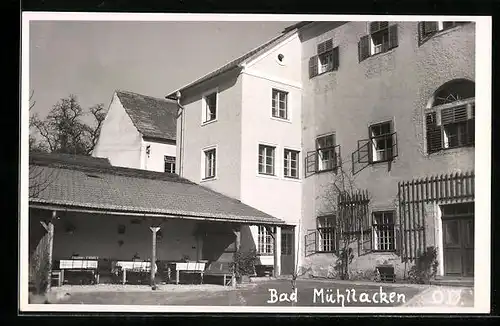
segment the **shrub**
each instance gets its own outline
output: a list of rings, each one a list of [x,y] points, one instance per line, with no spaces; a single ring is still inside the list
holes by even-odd
[[[346,248],[342,248],[339,253],[338,256],[336,263],[335,269],[342,280],[348,280],[350,275],[349,274],[349,266],[352,261],[354,257],[354,256],[352,248],[348,247]]]
[[[414,283],[423,284],[427,284],[432,279],[436,276],[437,272],[438,263],[437,258],[437,249],[432,246],[427,248],[425,252],[419,254],[414,265],[410,269],[408,273],[408,278],[410,282]]]
[[[231,266],[236,276],[237,277],[255,275],[256,271],[255,272],[255,267],[258,256],[256,250],[250,250],[248,251],[239,251],[234,253],[234,258]]]
[[[50,264],[47,255],[43,253],[35,252],[33,256],[33,261],[34,266],[33,273],[33,279],[35,294],[42,294],[46,292],[48,288],[49,284],[48,284],[50,269]]]

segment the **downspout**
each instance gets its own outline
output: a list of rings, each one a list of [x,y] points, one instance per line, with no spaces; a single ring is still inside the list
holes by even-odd
[[[177,105],[179,109],[177,116],[177,118],[181,118],[180,128],[181,128],[180,132],[179,149],[179,176],[182,176],[183,166],[182,157],[183,153],[184,135],[184,110],[185,108],[181,105],[180,101],[181,97],[181,92],[177,91],[175,96],[176,96]]]

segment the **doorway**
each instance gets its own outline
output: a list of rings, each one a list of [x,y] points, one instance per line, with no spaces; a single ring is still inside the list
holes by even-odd
[[[294,272],[295,262],[295,243],[294,228],[283,228],[281,234],[281,275],[290,275]]]
[[[445,276],[466,277],[470,277],[474,276],[474,203],[460,203],[462,204],[441,205],[442,213],[443,247],[443,256],[444,272]]]

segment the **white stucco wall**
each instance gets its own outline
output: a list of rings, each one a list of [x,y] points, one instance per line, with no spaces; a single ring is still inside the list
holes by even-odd
[[[142,165],[142,169],[159,172],[164,172],[164,156],[169,156],[176,157],[176,145],[160,142],[159,141],[143,140],[142,145],[143,151],[142,149],[143,156]],[[148,156],[146,153],[146,148],[150,145],[150,153]]]
[[[133,124],[130,118],[126,113],[116,94],[114,94],[105,119],[103,123],[100,136],[92,154],[95,157],[99,157],[108,158],[110,162],[113,166],[118,166],[134,168],[141,168],[141,149],[142,137]]]
[[[241,127],[241,82],[236,73],[218,77],[205,83],[198,88],[187,91],[182,94],[184,110],[183,115],[185,132],[181,134],[180,117],[177,124],[178,128],[177,141],[180,145],[180,139],[183,138],[183,153],[179,158],[183,165],[181,176],[226,195],[238,199],[240,195]],[[214,89],[218,89],[217,108],[217,120],[207,124],[202,124],[202,102],[203,94]],[[216,178],[203,181],[204,162],[201,150],[211,146],[216,146]]]

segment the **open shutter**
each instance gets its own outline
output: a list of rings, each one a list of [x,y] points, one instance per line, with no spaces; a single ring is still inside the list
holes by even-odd
[[[423,26],[423,37],[426,37],[438,31],[438,22],[436,21],[432,21],[430,22],[422,22]]]
[[[424,22],[418,22],[417,26],[418,32],[418,37],[419,45],[421,45],[424,40],[425,36],[424,26]]]
[[[334,40],[330,39],[324,42],[324,51],[327,52],[332,50],[333,48],[333,41]],[[318,53],[319,55],[319,52]]]
[[[332,51],[333,70],[338,70],[339,66],[339,48],[337,45]]]
[[[402,239],[400,227],[399,225],[395,225],[395,252],[399,255],[401,255],[402,251]]]
[[[309,78],[312,78],[318,75],[318,57],[316,56],[314,56],[309,59]]]
[[[306,176],[313,174],[317,172],[317,151],[315,150],[316,151],[311,151],[307,152],[307,154],[305,158],[305,164],[306,170],[305,168]]]
[[[362,171],[366,167],[370,164],[370,152],[371,144],[370,140],[358,140],[358,149],[352,153],[352,171],[353,175],[354,175]]]
[[[392,24],[394,25],[389,26],[389,42],[388,49],[390,49],[394,48],[398,46],[398,28],[397,24]]]
[[[317,230],[314,229],[310,230],[312,229],[308,230],[305,236],[305,255],[306,257],[316,253],[317,249]]]
[[[430,153],[436,152],[442,149],[442,132],[441,128],[437,125],[436,116],[436,112],[426,113],[426,128],[427,148],[427,152]]]
[[[366,35],[361,37],[359,42],[358,43],[358,54],[359,62],[363,61],[364,60],[369,57],[370,53],[369,52],[369,39],[368,35]]]
[[[475,143],[475,120],[474,118],[472,119],[467,120],[467,132],[466,137],[467,137],[466,141],[468,145],[474,145]]]

